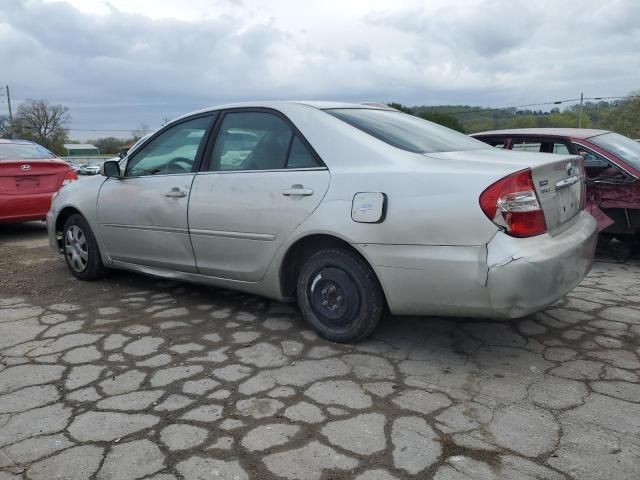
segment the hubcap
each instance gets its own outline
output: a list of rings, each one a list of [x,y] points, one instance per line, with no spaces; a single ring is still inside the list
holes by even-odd
[[[328,267],[320,270],[313,276],[307,291],[310,306],[319,320],[332,327],[348,327],[357,315],[361,301],[359,292],[356,284],[348,273],[336,267]]]
[[[64,241],[65,245],[65,254],[72,269],[77,272],[82,272],[86,269],[88,262],[88,246],[86,238],[81,228],[73,224],[66,232]]]

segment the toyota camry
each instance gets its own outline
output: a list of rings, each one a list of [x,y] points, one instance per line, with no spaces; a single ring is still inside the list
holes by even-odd
[[[260,102],[229,105],[202,110],[176,119],[145,139],[120,160],[104,162],[101,175],[64,187],[55,198],[47,218],[51,246],[62,254],[71,273],[82,281],[101,278],[107,269],[124,269],[161,277],[207,284],[254,293],[279,301],[296,301],[306,321],[324,337],[337,342],[354,342],[372,332],[384,312],[400,315],[439,315],[502,318],[520,318],[554,303],[582,280],[592,266],[596,237],[596,221],[584,210],[585,190],[583,162],[580,156],[504,151],[439,125],[382,106],[324,102]]]

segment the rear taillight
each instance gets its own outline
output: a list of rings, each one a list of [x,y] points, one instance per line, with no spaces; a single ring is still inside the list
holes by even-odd
[[[516,237],[530,237],[542,234],[547,231],[546,220],[535,189],[530,168],[510,175],[499,180],[487,188],[480,196],[479,201],[482,210],[492,222],[504,229],[507,234]]]
[[[62,185],[63,186],[67,185],[72,182],[78,180],[77,173],[73,170],[68,170],[63,180]]]

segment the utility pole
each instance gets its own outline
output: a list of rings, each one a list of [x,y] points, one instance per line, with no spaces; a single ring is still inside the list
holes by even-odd
[[[13,128],[13,120],[11,103],[10,96],[10,90],[8,85],[5,85],[5,88],[7,99],[9,118],[9,128],[8,132],[10,137],[12,136]],[[1,92],[0,96],[2,96]]]
[[[580,97],[579,116],[579,128],[582,128],[582,122],[583,104],[583,92],[581,92]]]
[[[13,122],[12,115],[12,110],[10,96],[10,90],[8,85],[6,85],[6,92],[8,105],[9,117],[10,123],[12,126]]]

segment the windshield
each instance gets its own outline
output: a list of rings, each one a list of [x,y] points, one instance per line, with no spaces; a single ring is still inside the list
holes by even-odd
[[[367,133],[378,139],[398,148],[417,153],[428,153],[485,149],[491,148],[487,144],[450,129],[414,116],[395,111],[351,108],[353,109],[330,109],[326,112]]]
[[[0,143],[0,160],[32,159],[47,159],[56,158],[55,155],[40,145],[31,143]]]
[[[598,146],[616,155],[628,163],[636,169],[640,170],[640,143],[622,135],[615,133],[607,133],[588,138],[588,140]]]

